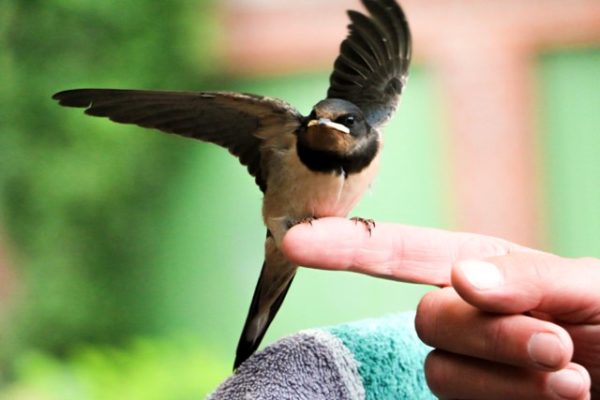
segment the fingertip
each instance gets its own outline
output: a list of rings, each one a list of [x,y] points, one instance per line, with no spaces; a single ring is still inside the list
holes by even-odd
[[[453,287],[461,297],[469,303],[484,310],[494,312],[512,312],[513,304],[508,298],[511,292],[507,288],[504,272],[499,266],[489,261],[473,259],[459,260],[453,264],[451,272],[451,282]]]
[[[549,325],[531,335],[527,343],[527,353],[534,366],[542,369],[551,370],[557,370],[566,367],[572,358],[574,347],[571,337],[562,327],[555,325]]]
[[[471,290],[482,291],[496,290],[501,289],[504,284],[504,277],[502,271],[494,264],[488,261],[476,260],[462,260],[455,263],[452,269],[452,281],[453,285],[462,286]]]
[[[505,255],[473,260],[463,260],[454,263],[451,272],[452,285],[464,300],[485,311],[504,313],[519,313],[534,311],[555,315],[575,315],[574,310],[588,310],[591,304],[596,304],[600,298],[596,283],[600,274],[593,261],[586,260],[582,262],[575,260],[562,258],[555,255],[539,252],[512,252]]]
[[[579,399],[589,395],[591,384],[591,378],[589,372],[583,367],[572,362],[568,367],[548,375],[546,383],[549,392],[562,399]]]
[[[281,245],[281,250],[289,261],[296,264],[302,264],[302,254],[301,250],[306,241],[306,237],[310,237],[310,225],[306,224],[298,224],[287,231],[282,240]]]
[[[282,239],[281,246],[282,251],[288,260],[299,265],[313,267],[334,268],[341,260],[334,257],[336,253],[343,252],[344,248],[353,246],[355,242],[351,239],[354,234],[352,222],[342,218],[329,217],[312,220],[310,223],[300,223],[289,229]]]

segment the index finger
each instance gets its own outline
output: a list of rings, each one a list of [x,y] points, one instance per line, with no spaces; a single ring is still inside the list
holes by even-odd
[[[386,223],[377,223],[370,235],[364,224],[341,218],[321,218],[309,224],[299,224],[289,230],[284,237],[282,244],[282,251],[291,262],[308,267],[333,270],[347,270],[395,280],[441,286],[450,286],[450,274],[453,263],[466,259],[478,259],[505,255],[511,252],[529,252],[534,250],[497,238],[478,234],[451,232],[436,229]]]

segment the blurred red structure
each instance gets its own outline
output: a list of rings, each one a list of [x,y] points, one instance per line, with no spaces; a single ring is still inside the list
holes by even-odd
[[[402,0],[413,34],[416,61],[425,65],[436,75],[444,100],[447,124],[452,146],[448,150],[453,161],[451,181],[455,190],[456,228],[504,237],[526,245],[538,246],[544,243],[544,228],[540,208],[536,151],[536,105],[533,63],[538,52],[563,46],[583,46],[600,42],[600,1],[593,0]],[[347,19],[344,10],[357,7],[358,1],[343,0],[293,2],[277,2],[273,0],[230,0],[224,7],[225,25],[224,51],[234,72],[262,74],[329,68],[346,33]]]

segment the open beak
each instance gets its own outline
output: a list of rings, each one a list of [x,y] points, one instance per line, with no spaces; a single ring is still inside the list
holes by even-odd
[[[338,131],[346,134],[350,134],[350,129],[344,125],[334,122],[329,119],[325,118],[321,118],[317,120],[314,119],[309,121],[307,125],[308,127],[317,126],[324,126]]]

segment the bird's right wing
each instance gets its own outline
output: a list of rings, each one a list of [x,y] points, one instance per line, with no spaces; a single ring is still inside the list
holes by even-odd
[[[347,11],[351,21],[347,38],[342,42],[339,55],[334,64],[334,70],[330,78],[330,85],[327,98],[340,98],[351,102],[360,107],[370,125],[376,128],[386,122],[397,108],[399,97],[406,83],[411,57],[411,35],[404,13],[395,0],[361,0],[370,13],[370,17],[356,11]]]
[[[133,124],[214,143],[226,148],[235,155],[254,177],[261,190],[266,191],[266,178],[261,168],[261,157],[260,146],[263,141],[280,134],[294,132],[301,122],[301,114],[285,102],[272,98],[246,94],[223,92],[184,92],[108,89],[75,89],[57,93],[52,97],[64,106],[85,108],[85,114],[106,117],[116,122]]]

